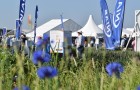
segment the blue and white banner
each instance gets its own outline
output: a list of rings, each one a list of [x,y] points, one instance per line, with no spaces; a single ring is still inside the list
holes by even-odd
[[[5,36],[7,34],[7,30],[4,26],[3,31],[2,33],[4,33],[1,35]]]
[[[61,29],[64,30],[63,18],[62,14],[61,16],[60,14],[61,20]]]
[[[24,16],[25,10],[25,4],[26,0],[20,0],[19,15],[20,25],[22,21],[22,20]]]
[[[114,45],[112,39],[112,28],[111,24],[110,15],[107,4],[105,0],[100,0],[101,11],[102,15],[101,13],[102,17],[103,25],[104,28],[103,29],[104,34],[104,38],[106,49],[113,50],[114,50]]]
[[[125,7],[125,0],[117,0],[116,3],[115,12],[114,10],[113,19],[113,23],[112,27],[113,31],[113,39],[115,40],[114,44],[115,46],[119,46],[120,45],[120,41],[122,32],[123,24],[124,15]]]
[[[16,19],[16,39],[20,39],[21,31],[21,26],[24,15],[25,11],[25,4],[26,0],[20,0],[19,13],[19,20],[17,21]],[[18,24],[17,25],[17,23],[18,23]]]
[[[35,44],[36,32],[37,23],[38,13],[38,6],[36,6],[35,13],[35,18],[34,31],[34,42]]]
[[[16,31],[15,35],[16,39],[19,39],[20,37],[20,32],[21,34],[20,30],[20,26],[19,28],[20,25],[19,24],[20,20],[16,20]]]

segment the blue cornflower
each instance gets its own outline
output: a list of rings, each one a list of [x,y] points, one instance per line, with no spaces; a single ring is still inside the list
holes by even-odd
[[[27,86],[22,86],[22,90],[29,90],[31,89]],[[21,90],[19,89],[18,88],[18,87],[17,87],[12,90]]]
[[[54,40],[51,40],[51,43],[54,43]]]
[[[138,85],[137,90],[140,90],[140,86],[139,87]]]
[[[41,39],[39,39],[36,44],[36,46],[41,47],[43,44],[43,40]]]
[[[37,74],[39,78],[44,79],[46,77],[47,78],[51,78],[55,77],[58,73],[57,69],[50,66],[42,66],[44,67],[40,67],[37,71]]]
[[[47,41],[49,37],[47,34],[44,34],[43,37],[43,41]]]
[[[120,77],[120,72],[121,74],[124,70],[121,64],[117,62],[111,62],[113,63],[109,63],[106,67],[106,71],[107,71],[109,76],[112,76],[114,73],[119,79]]]
[[[47,53],[44,55],[43,61],[45,62],[49,62],[51,58],[51,55]]]
[[[51,58],[50,54],[47,53],[43,54],[43,51],[39,50],[37,52],[36,50],[33,54],[33,60],[32,60],[34,64],[36,64],[37,66],[38,62],[38,61],[43,62],[48,62],[52,59]]]

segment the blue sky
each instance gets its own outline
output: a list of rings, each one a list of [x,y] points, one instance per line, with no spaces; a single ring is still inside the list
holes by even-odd
[[[27,22],[28,15],[31,14],[32,16],[32,20],[34,23],[34,17],[35,7],[37,4],[39,8],[38,17],[38,26],[52,19],[55,19],[60,18],[60,14],[64,13],[63,14],[63,17],[71,19],[78,23],[79,25],[84,26],[90,14],[93,15],[94,20],[97,25],[102,23],[101,19],[100,0],[26,0],[26,9],[25,16],[23,20],[23,24],[22,28],[29,29]],[[1,0],[0,3],[0,28],[5,27],[6,27],[9,29],[14,29],[15,27],[15,21],[18,17],[19,13],[19,6],[20,0]],[[124,23],[124,27],[132,27],[134,26],[135,16],[135,10],[139,10],[140,8],[140,0],[126,0],[126,5]],[[110,13],[113,13],[115,6],[115,4],[116,0],[107,0],[108,8],[109,6]]]

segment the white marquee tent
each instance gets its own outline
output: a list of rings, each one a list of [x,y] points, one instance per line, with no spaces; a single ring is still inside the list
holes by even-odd
[[[43,34],[47,33],[49,36],[49,31],[52,30],[62,30],[61,25],[61,19],[53,19],[48,22],[40,26],[36,29],[36,36],[43,36]],[[70,19],[63,19],[64,29],[64,31],[76,31],[82,28],[82,27],[72,20]],[[25,35],[28,37],[34,37],[34,31],[31,32]]]
[[[121,36],[127,35],[128,38],[131,34],[132,36],[133,37],[135,37],[136,34],[134,32],[133,35],[132,34],[132,33],[134,30],[134,28],[123,28],[122,31],[122,35]],[[102,29],[100,30],[103,30],[103,24],[99,24],[98,27]]]
[[[92,17],[92,15],[90,15],[88,20],[85,26],[81,29],[77,31],[72,33],[73,38],[74,36],[78,36],[77,32],[80,31],[84,32],[83,33],[83,36],[90,36],[99,37],[103,37],[103,32],[95,23]]]

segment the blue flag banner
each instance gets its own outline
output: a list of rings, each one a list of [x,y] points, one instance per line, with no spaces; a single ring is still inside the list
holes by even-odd
[[[24,16],[25,10],[25,4],[26,0],[20,0],[19,13],[19,15],[18,26],[17,26],[16,27],[16,38],[19,39],[21,34],[21,28],[22,20]],[[16,26],[17,25],[17,22],[16,20]]]
[[[61,29],[64,30],[63,18],[62,14],[61,16],[60,14],[61,20]]]
[[[103,28],[104,26],[103,30],[104,34],[104,38],[106,49],[110,50],[114,50],[114,46],[112,40],[112,29],[111,24],[110,15],[107,4],[105,0],[100,0],[101,11],[102,15],[101,13],[103,24]]]
[[[38,17],[38,6],[36,6],[35,15],[35,22]]]
[[[113,40],[115,41],[114,44],[115,46],[119,46],[120,45],[120,41],[122,32],[123,22],[124,17],[125,5],[125,0],[117,0],[116,3],[115,12],[114,10],[113,19],[113,23],[112,27],[113,31]]]
[[[24,16],[25,10],[25,4],[26,0],[20,0],[20,6],[19,11],[19,15],[20,25]]]
[[[36,6],[35,14],[35,18],[34,31],[34,42],[35,44],[36,32],[37,23],[38,13],[38,6]]]
[[[3,33],[2,31],[3,35],[4,37],[7,33],[7,29],[5,28],[3,28]]]
[[[16,31],[15,35],[16,39],[19,39],[20,37],[20,33],[21,33],[19,29],[20,29],[19,26],[19,24],[20,20],[16,20]]]

